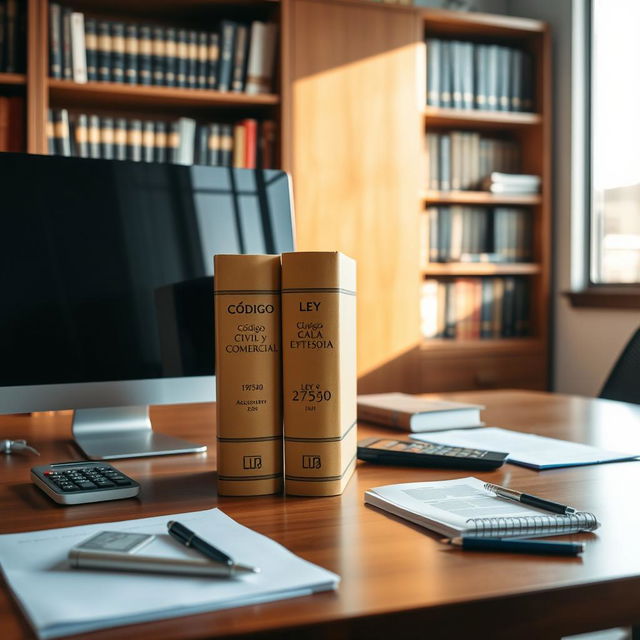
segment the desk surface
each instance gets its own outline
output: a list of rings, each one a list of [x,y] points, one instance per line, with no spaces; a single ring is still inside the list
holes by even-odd
[[[301,556],[343,576],[339,590],[301,598],[140,625],[103,631],[83,636],[103,640],[126,637],[162,639],[213,638],[257,634],[261,637],[286,638],[315,638],[447,637],[479,635],[480,628],[492,636],[552,637],[594,629],[640,622],[640,555],[635,541],[640,530],[640,461],[625,462],[538,472],[508,464],[492,473],[383,467],[361,463],[342,496],[329,498],[264,497],[228,498],[216,496],[215,461],[215,412],[212,404],[156,408],[151,413],[157,430],[209,444],[209,453],[115,461],[115,465],[139,481],[142,487],[140,499],[67,507],[56,506],[29,482],[29,468],[38,464],[80,458],[70,440],[70,413],[0,417],[0,438],[25,438],[42,452],[40,458],[18,455],[0,457],[0,533],[85,524],[219,507],[239,522],[269,536]],[[597,534],[579,534],[569,538],[589,542],[582,559],[465,552],[442,545],[434,534],[363,504],[363,492],[370,487],[400,482],[441,480],[474,475],[495,483],[511,486],[597,513],[603,524]],[[500,391],[447,394],[438,396],[486,404],[483,418],[489,424],[631,452],[640,452],[640,407],[614,402],[532,392]],[[0,589],[0,622],[3,640],[34,637],[4,585]],[[358,436],[396,433],[361,425]]]

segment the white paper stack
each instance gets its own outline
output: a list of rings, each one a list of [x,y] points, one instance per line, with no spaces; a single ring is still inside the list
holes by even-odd
[[[211,510],[134,520],[14,534],[0,535],[0,562],[6,581],[39,638],[52,638],[121,625],[169,618],[294,597],[336,588],[339,576],[299,558],[277,543],[237,523],[216,508]],[[231,579],[78,569],[71,569],[66,558],[70,549],[96,533],[106,530],[157,534],[156,540],[144,548],[144,555],[183,557],[188,550],[178,544],[166,533],[168,520],[179,521],[241,563],[259,567],[261,572]]]

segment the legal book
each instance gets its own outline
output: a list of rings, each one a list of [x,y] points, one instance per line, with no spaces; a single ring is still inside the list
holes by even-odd
[[[189,29],[187,39],[187,88],[197,88],[197,78],[198,56],[198,36],[197,31]]]
[[[237,26],[234,47],[231,82],[231,90],[235,92],[242,92],[244,89],[246,73],[246,66],[249,30],[246,25],[241,24]]]
[[[239,496],[272,494],[282,491],[282,370],[281,347],[281,308],[280,295],[281,273],[280,257],[271,255],[215,255],[214,260],[216,409],[217,427],[218,491],[221,495]]]
[[[97,40],[98,52],[98,79],[102,82],[109,82],[112,78],[112,42],[110,24],[106,21],[98,21],[98,36]]]
[[[174,162],[178,164],[189,165],[193,164],[194,158],[194,150],[196,123],[194,119],[190,118],[181,118],[177,121],[178,129],[178,147],[176,151]]]
[[[147,25],[141,25],[138,30],[138,82],[143,85],[152,85],[152,54],[153,44],[151,27]]]
[[[152,67],[152,84],[159,86],[165,86],[166,41],[164,28],[159,26],[154,26],[152,32],[152,53],[151,57]]]
[[[127,24],[125,31],[125,81],[129,84],[138,84],[138,52],[139,46],[137,25],[133,24]]]
[[[358,409],[358,419],[412,432],[434,431],[439,429],[477,427],[484,424],[480,419],[480,412],[484,406],[457,402],[428,400],[422,397],[398,392],[377,394],[359,395],[357,399]]]
[[[62,7],[62,77],[67,80],[71,80],[73,76],[71,44],[71,18],[72,10],[67,7]]]
[[[220,52],[219,47],[220,37],[218,33],[208,33],[208,55],[206,88],[214,91],[217,87],[218,79],[218,69]]]
[[[223,20],[220,24],[220,61],[218,69],[218,83],[217,90],[222,91],[229,91],[231,87],[234,47],[235,37],[238,26],[235,22],[228,20]]]
[[[88,138],[89,158],[98,159],[101,157],[100,152],[100,118],[96,115],[90,115],[88,119]]]
[[[57,3],[51,2],[49,5],[49,71],[50,77],[58,79],[62,78],[62,51],[61,34],[62,12],[61,6]]]
[[[494,171],[483,180],[483,188],[493,193],[503,193],[526,194],[538,193],[540,188],[541,180],[539,176],[526,174],[512,174]]]
[[[197,76],[197,87],[200,89],[206,89],[207,85],[207,79],[208,57],[209,52],[208,45],[208,34],[205,32],[198,32],[198,53]]]
[[[97,81],[98,77],[98,46],[97,21],[92,18],[85,18],[84,22],[85,26],[85,49],[87,73],[87,80],[90,82]],[[52,77],[59,77],[51,73]]]
[[[468,477],[453,480],[430,482],[407,483],[377,487],[365,492],[365,503],[448,537],[464,535],[487,537],[523,537],[561,535],[594,530],[600,526],[595,514],[581,511],[566,515],[555,514],[499,497],[484,487],[484,483],[476,478]]]
[[[121,83],[125,81],[125,24],[118,22],[111,24],[111,49],[112,53],[111,68],[111,81]]]
[[[84,14],[74,11],[71,15],[71,46],[73,70],[73,80],[78,83],[87,83],[87,63],[85,37]]]
[[[342,493],[355,468],[357,443],[356,410],[356,266],[354,260],[338,252],[296,252],[282,254],[282,337],[285,452],[285,489],[287,494],[305,496],[328,496]]]
[[[252,21],[251,26],[250,44],[245,89],[245,93],[252,94],[269,93],[272,88],[272,82],[277,34],[277,26],[272,23],[265,23],[258,21]]]
[[[100,157],[103,159],[114,159],[114,119],[111,117],[100,117]]]

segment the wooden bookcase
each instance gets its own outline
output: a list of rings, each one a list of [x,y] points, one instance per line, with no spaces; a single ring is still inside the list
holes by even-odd
[[[454,13],[436,10],[422,10],[425,37],[431,37],[497,43],[521,48],[529,52],[533,58],[535,103],[533,113],[466,110],[426,106],[423,111],[423,129],[441,131],[458,130],[507,135],[517,143],[520,149],[523,172],[542,176],[541,194],[502,196],[480,191],[422,191],[421,198],[424,206],[459,204],[486,207],[505,205],[522,207],[531,211],[533,236],[533,261],[529,263],[497,264],[485,263],[428,263],[421,271],[423,277],[517,275],[525,277],[530,282],[530,336],[519,338],[460,340],[431,339],[423,341],[418,351],[416,376],[420,381],[418,390],[447,390],[460,388],[495,387],[546,388],[548,384],[549,321],[549,294],[551,263],[551,170],[550,36],[546,24],[533,20],[483,14]]]
[[[48,78],[48,0],[27,0],[27,69],[24,75],[0,74],[0,94],[22,92],[26,97],[26,150],[32,153],[47,153],[46,124],[48,107],[120,116],[184,115],[204,119],[253,117],[274,120],[278,126],[277,154],[280,167],[293,175],[298,250],[342,250],[358,262],[358,371],[360,392],[399,390],[413,392],[492,387],[546,388],[549,353],[549,287],[551,263],[550,37],[546,26],[538,21],[476,13],[459,13],[361,0],[61,0],[62,4],[99,18],[209,29],[222,17],[269,20],[279,25],[279,46],[274,94],[254,96],[204,90],[103,83],[80,84]],[[510,42],[531,52],[536,62],[536,109],[534,113],[466,111],[425,106],[426,35]],[[420,287],[425,277],[521,274],[532,282],[532,337],[467,341],[421,340],[419,311]],[[534,261],[524,264],[433,264],[424,269],[420,265],[419,222],[427,204],[511,205],[529,207],[535,219]],[[525,171],[543,176],[540,195],[501,197],[482,192],[436,192],[426,190],[424,136],[430,127],[509,133],[521,143]]]

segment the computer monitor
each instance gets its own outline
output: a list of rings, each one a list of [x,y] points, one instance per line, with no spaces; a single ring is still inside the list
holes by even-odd
[[[167,437],[152,430],[147,405],[215,400],[213,317],[213,255],[219,253],[278,253],[294,249],[290,180],[283,171],[255,170],[9,154],[0,154],[0,413],[74,409],[73,434],[82,451],[93,460],[205,450],[201,446]]]

